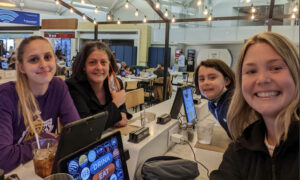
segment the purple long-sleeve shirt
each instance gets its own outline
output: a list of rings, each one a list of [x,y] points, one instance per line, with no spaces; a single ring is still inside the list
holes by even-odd
[[[15,86],[15,82],[10,82],[0,85],[0,168],[7,172],[15,168],[22,163],[25,163],[33,158],[31,147],[31,143],[34,139],[34,134],[28,130],[29,128],[26,129],[23,117],[18,117],[18,97]],[[33,123],[41,122],[35,127],[41,127],[38,131],[39,133],[48,132],[55,132],[57,128],[57,119],[59,116],[61,124],[64,125],[74,121],[80,119],[66,85],[61,79],[54,77],[50,83],[48,88],[45,94],[36,98],[41,112],[42,121],[36,121]]]

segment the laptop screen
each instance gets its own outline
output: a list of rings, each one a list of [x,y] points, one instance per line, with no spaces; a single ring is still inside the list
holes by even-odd
[[[1,68],[4,69],[8,69],[8,63],[6,61],[2,61],[1,64]]]
[[[103,139],[99,140],[76,152],[70,155],[64,159],[60,163],[62,171],[68,173],[73,176],[74,179],[82,179],[86,180],[99,179],[104,179],[121,180],[128,179],[128,172],[126,162],[124,157],[123,146],[120,132],[117,132]]]
[[[70,61],[66,61],[66,66],[69,67],[71,66],[71,62]]]
[[[189,123],[193,123],[194,125],[197,121],[197,118],[194,104],[193,99],[192,91],[191,87],[189,87],[187,88],[182,90],[182,94],[184,107],[186,115],[187,121]]]
[[[136,70],[136,76],[140,76],[140,69],[138,67]]]

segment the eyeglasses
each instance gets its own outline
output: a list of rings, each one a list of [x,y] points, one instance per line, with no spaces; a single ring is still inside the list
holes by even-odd
[[[12,174],[8,176],[4,179],[7,180],[20,180],[20,179],[17,174]]]

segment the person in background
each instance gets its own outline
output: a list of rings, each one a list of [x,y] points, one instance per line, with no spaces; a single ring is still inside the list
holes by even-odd
[[[163,64],[159,64],[159,66],[153,73],[157,75],[157,79],[159,77],[164,77],[164,65]],[[170,76],[170,74],[167,70],[167,76]]]
[[[178,71],[183,73],[183,79],[186,79],[186,74],[185,61],[185,57],[182,50],[180,52],[180,56],[178,58]]]
[[[17,58],[15,53],[14,51],[8,60],[9,65],[9,69],[15,70],[16,68],[16,64]]]
[[[285,37],[279,34],[271,32],[265,32],[253,36],[247,40],[243,47],[237,64],[236,77],[236,88],[229,109],[227,116],[229,128],[234,141],[228,148],[224,154],[222,162],[218,170],[212,172],[210,176],[211,180],[227,179],[234,180],[238,180],[242,179],[247,180],[259,179],[268,180],[274,179],[278,180],[299,179],[299,100],[300,96],[299,91],[300,82],[299,78],[300,70],[299,53],[294,44]]]
[[[113,54],[112,53],[107,45],[101,42],[95,41],[90,41],[85,44],[77,56],[72,66],[72,70],[73,72],[71,78],[66,81],[75,104],[79,113],[82,118],[104,111],[108,111],[109,115],[106,126],[106,128],[115,126],[117,127],[126,126],[128,119],[132,117],[131,114],[127,113],[125,102],[125,92],[121,80],[117,79],[121,89],[118,91],[112,89],[108,80],[114,73],[117,69]]]
[[[124,62],[121,62],[121,66],[120,71],[125,71],[126,67],[126,62],[122,61]]]
[[[125,66],[125,70],[126,76],[127,76],[132,74],[132,71],[131,71],[129,66]]]
[[[228,137],[231,137],[227,124],[226,117],[229,105],[231,101],[232,95],[234,91],[235,81],[234,73],[228,65],[221,60],[217,59],[207,59],[209,60],[202,61],[198,66],[195,71],[194,80],[197,93],[200,93],[204,98],[208,99],[208,104],[209,110],[214,116],[227,133]]]
[[[31,144],[35,139],[35,134],[39,134],[40,138],[47,137],[53,137],[48,134],[54,133],[57,129],[57,118],[59,118],[63,126],[80,118],[74,105],[66,85],[61,79],[53,77],[56,69],[56,60],[54,52],[49,42],[44,38],[40,36],[31,36],[23,40],[20,45],[17,52],[17,78],[16,82],[10,82],[0,85],[0,151],[0,169],[4,169],[6,173],[23,163],[25,163],[33,158]]]

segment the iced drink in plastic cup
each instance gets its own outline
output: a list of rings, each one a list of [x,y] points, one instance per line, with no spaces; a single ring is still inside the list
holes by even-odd
[[[214,122],[213,124],[212,120],[206,120],[198,122],[196,127],[197,129],[198,142],[202,144],[211,144],[212,136],[213,136],[213,132]]]
[[[54,139],[41,139],[39,140],[40,144],[40,149],[38,149],[38,147],[37,142],[33,142],[32,145],[32,149],[34,157],[33,158],[35,173],[39,176],[43,178],[48,176],[51,174],[52,170],[53,162],[54,164],[55,155],[57,148],[57,141]]]

